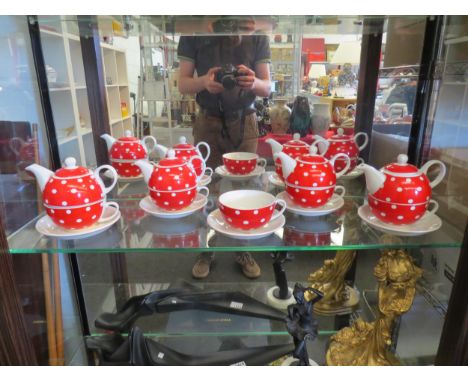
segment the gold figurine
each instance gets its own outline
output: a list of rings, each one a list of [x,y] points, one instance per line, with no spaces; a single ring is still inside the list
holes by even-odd
[[[382,255],[373,271],[378,281],[378,313],[376,321],[369,323],[359,319],[349,327],[344,328],[331,337],[331,342],[326,355],[327,365],[398,365],[399,361],[389,349],[392,343],[391,335],[395,319],[409,310],[413,302],[416,283],[422,274],[422,270],[414,264],[413,260],[405,250],[399,249],[386,249],[381,251]],[[388,243],[395,242],[395,238],[384,236],[382,241]]]
[[[324,261],[324,265],[318,270],[310,275],[308,280],[311,287],[319,290],[325,295],[322,299],[314,305],[314,311],[318,314],[326,315],[345,314],[350,313],[359,301],[359,294],[355,289],[345,284],[345,276],[354,261],[356,254],[354,250],[345,250],[341,251],[337,251],[336,255],[334,259],[328,259]]]
[[[354,288],[345,284],[345,278],[346,274],[352,265],[356,255],[355,250],[341,250],[336,252],[335,258],[325,260],[323,266],[318,270],[310,274],[308,279],[311,287],[319,290],[325,295],[322,299],[314,305],[314,311],[318,314],[325,315],[348,314],[352,312],[359,303],[359,292]],[[358,230],[354,227],[357,227],[360,219],[355,211],[351,210],[345,216],[342,222],[345,227],[344,238],[347,242],[356,242],[358,239]]]

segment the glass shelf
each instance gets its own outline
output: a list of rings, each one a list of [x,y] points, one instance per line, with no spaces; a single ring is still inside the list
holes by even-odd
[[[267,191],[275,195],[282,191],[268,183],[268,172],[259,177],[245,182],[230,181],[215,174],[209,187],[210,191],[209,200],[205,209],[187,217],[173,220],[162,219],[147,215],[139,206],[139,201],[147,195],[147,187],[144,181],[129,183],[120,183],[108,198],[119,202],[122,218],[106,231],[93,237],[77,240],[62,240],[45,237],[38,233],[35,228],[36,222],[43,214],[36,217],[10,235],[8,239],[11,253],[94,253],[163,252],[172,251],[192,253],[197,252],[275,251],[360,250],[390,248],[460,248],[463,236],[461,232],[442,216],[442,228],[435,232],[417,237],[402,237],[392,245],[381,241],[383,234],[364,223],[357,215],[357,210],[364,202],[364,179],[338,181],[346,187],[345,205],[339,210],[332,214],[320,217],[302,217],[286,212],[286,225],[266,238],[255,240],[244,240],[229,238],[211,229],[206,222],[207,214],[217,208],[216,203],[219,194],[236,189],[255,189]],[[450,204],[451,196],[437,197],[438,202],[446,205]],[[30,190],[26,197],[17,200],[34,200],[35,193]]]

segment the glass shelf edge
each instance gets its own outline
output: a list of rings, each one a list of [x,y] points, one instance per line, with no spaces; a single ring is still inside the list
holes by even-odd
[[[21,248],[10,249],[9,253],[13,255],[26,254],[40,254],[44,253],[51,254],[59,253],[64,254],[86,254],[93,253],[97,254],[102,253],[150,253],[175,252],[180,253],[189,252],[193,253],[210,252],[237,252],[241,251],[260,252],[278,252],[285,251],[306,252],[329,251],[352,250],[394,249],[431,248],[461,248],[461,243],[432,243],[424,244],[418,243],[412,244],[401,243],[403,244],[375,244],[336,246],[324,246],[302,247],[287,246],[281,247],[268,246],[248,247],[244,246],[234,247],[228,247],[180,248],[158,248],[154,247],[148,248],[101,248],[79,249],[74,248],[66,249],[57,249],[53,248],[47,249],[19,249]]]

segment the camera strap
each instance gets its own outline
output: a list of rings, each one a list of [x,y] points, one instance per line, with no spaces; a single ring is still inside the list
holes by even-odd
[[[218,106],[221,113],[222,127],[221,134],[224,139],[229,139],[233,145],[236,150],[242,143],[244,139],[245,126],[246,110],[244,107],[235,111],[237,114],[237,120],[239,120],[239,137],[237,142],[233,142],[233,140],[229,132],[226,121],[226,113],[224,109],[221,97],[218,94]]]

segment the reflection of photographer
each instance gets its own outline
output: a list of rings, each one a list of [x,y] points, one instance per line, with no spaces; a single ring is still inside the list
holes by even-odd
[[[248,34],[255,31],[255,21],[251,18],[243,17],[222,17],[210,24],[211,36],[182,36],[179,41],[178,52],[180,64],[179,91],[184,94],[197,93],[197,102],[201,108],[196,120],[193,133],[195,142],[205,141],[211,146],[211,153],[207,166],[214,168],[222,164],[222,155],[227,152],[236,151],[256,152],[258,132],[254,103],[256,96],[267,97],[270,92],[270,74],[269,70],[270,50],[267,36]]]

